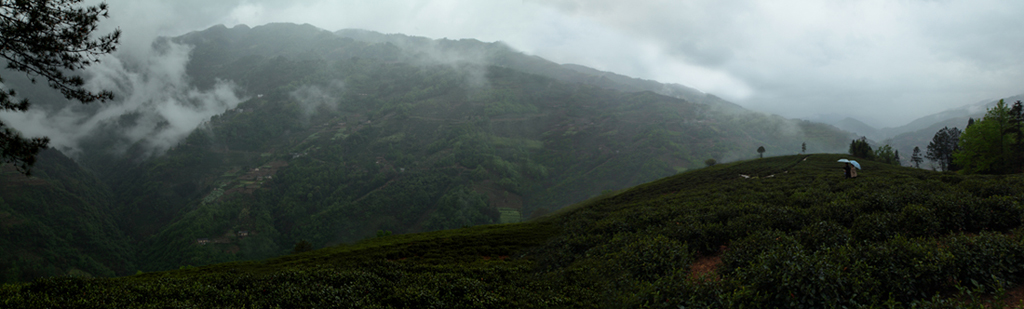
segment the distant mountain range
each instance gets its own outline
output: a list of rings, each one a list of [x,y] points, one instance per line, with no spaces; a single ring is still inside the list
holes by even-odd
[[[939,112],[919,118],[905,125],[897,127],[876,128],[854,118],[823,115],[807,119],[832,125],[838,128],[872,140],[877,147],[883,144],[888,144],[898,150],[905,159],[909,158],[914,147],[919,147],[923,153],[936,132],[945,127],[964,129],[970,118],[979,119],[983,117],[989,108],[994,107],[999,100],[986,100]],[[1004,98],[1004,101],[1008,104],[1024,99],[1024,94]],[[906,159],[903,164],[907,164]]]
[[[933,138],[936,132],[945,127],[965,129],[971,117],[977,120],[983,118],[988,109],[996,105],[999,100],[991,100],[963,106],[920,118],[904,126],[897,132],[901,132],[890,138],[890,144],[908,159],[914,147],[920,147],[922,154],[926,152],[927,146]],[[1024,94],[1003,98],[1008,105],[1019,100],[1024,100]]]
[[[152,91],[161,97],[140,99],[140,105],[162,100],[176,104],[131,109],[98,125],[97,133],[84,139],[71,161],[61,152],[48,152],[37,164],[38,175],[31,178],[7,171],[0,176],[4,196],[0,204],[0,232],[24,231],[16,241],[0,242],[0,260],[18,261],[1,265],[0,280],[11,281],[71,273],[102,276],[271,257],[286,253],[303,239],[315,247],[355,241],[380,234],[417,232],[516,221],[550,212],[608,191],[625,188],[704,166],[708,158],[723,162],[756,158],[758,146],[767,148],[766,156],[800,153],[804,142],[808,152],[844,152],[853,135],[828,125],[758,113],[688,87],[633,78],[576,65],[558,64],[513,50],[506,45],[469,40],[438,40],[358,30],[327,31],[307,25],[272,24],[249,28],[220,26],[154,42],[155,54],[189,57],[183,70],[164,70],[165,75],[127,72],[117,80],[120,86],[134,80],[188,82],[171,88],[159,83],[119,90],[122,97],[138,99],[139,91]],[[89,220],[55,220],[52,202],[89,214]],[[172,129],[189,119],[199,126],[175,140]],[[123,132],[159,132],[148,139],[128,139]],[[228,106],[203,103],[238,96],[240,103]],[[105,105],[89,105],[80,112],[95,113]],[[155,60],[142,65],[170,66]],[[57,164],[63,172],[50,173]]]
[[[19,281],[54,275],[108,276],[276,256],[287,252],[301,240],[319,247],[393,233],[408,233],[523,220],[548,213],[590,197],[705,166],[706,159],[726,162],[756,158],[761,145],[769,156],[800,153],[804,143],[809,153],[845,153],[850,140],[864,134],[876,142],[887,138],[907,158],[915,145],[923,148],[941,126],[962,126],[968,117],[979,117],[992,101],[942,112],[900,127],[876,130],[854,119],[836,119],[829,125],[754,112],[687,86],[633,78],[573,64],[560,64],[516,51],[501,43],[425,38],[352,29],[330,32],[307,25],[272,24],[255,27],[216,27],[154,42],[155,54],[170,55],[187,45],[187,61],[177,76],[127,71],[118,81],[122,86],[137,77],[187,83],[173,87],[124,87],[118,95],[129,98],[151,88],[161,96],[141,101],[178,100],[179,104],[161,107],[141,106],[105,121],[72,152],[43,152],[31,179],[7,169],[0,170],[0,232],[10,236],[0,241],[0,281]],[[206,117],[180,139],[168,139],[167,130],[186,117]],[[211,114],[203,99],[237,96],[240,101]],[[63,111],[51,94],[33,97],[48,114]],[[126,140],[125,133],[141,128],[162,134],[159,138]],[[74,108],[77,113],[94,114],[115,103]],[[21,93],[45,90],[37,86]]]

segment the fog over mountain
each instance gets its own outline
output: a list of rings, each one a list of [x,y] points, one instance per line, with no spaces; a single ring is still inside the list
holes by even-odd
[[[879,142],[883,142],[912,132],[916,135],[927,134],[928,140],[920,140],[926,145],[932,134],[943,127],[955,127],[963,129],[971,118],[978,120],[984,117],[988,110],[996,105],[999,100],[1003,100],[1009,105],[1024,98],[1024,93],[993,100],[984,100],[936,112],[916,119],[903,125],[891,127],[883,127],[875,126],[858,119],[839,114],[815,115],[804,119],[812,121],[830,124],[836,127]],[[911,149],[915,145],[910,145]]]
[[[1024,32],[1017,31],[1024,2],[1002,0],[821,2],[817,1],[638,1],[458,1],[454,0],[366,2],[324,1],[235,0],[212,3],[201,1],[110,1],[113,20],[129,37],[140,31],[172,36],[218,24],[254,26],[271,22],[308,23],[327,30],[355,28],[436,38],[472,38],[487,42],[502,41],[519,50],[560,63],[573,63],[636,77],[686,85],[727,99],[750,109],[779,114],[790,118],[832,113],[847,115],[879,127],[896,127],[924,115],[978,101],[996,99],[1024,92],[1024,60],[1015,51],[1024,50]],[[138,14],[158,10],[162,14]]]
[[[814,115],[841,115],[866,122],[875,127],[897,127],[919,117],[979,100],[988,101],[1024,92],[1024,60],[1012,52],[1024,48],[1024,32],[1013,31],[1024,4],[1013,1],[983,1],[818,3],[801,1],[747,2],[689,1],[685,3],[643,2],[626,4],[613,1],[428,1],[373,3],[322,1],[264,1],[109,1],[112,18],[103,22],[101,32],[119,28],[124,32],[120,50],[110,60],[90,68],[86,74],[92,89],[114,89],[119,96],[118,103],[97,107],[49,107],[47,116],[36,110],[23,115],[0,116],[29,135],[50,135],[55,146],[74,154],[80,148],[75,141],[101,128],[104,121],[132,114],[130,123],[121,123],[117,130],[127,145],[145,139],[155,154],[166,149],[205,119],[234,106],[241,98],[229,81],[204,91],[188,88],[183,73],[190,47],[171,43],[153,44],[158,36],[174,36],[218,24],[254,26],[271,22],[308,23],[327,30],[354,28],[439,38],[467,38],[502,42],[510,47],[560,63],[571,63],[635,77],[685,85],[733,101],[749,109],[819,121]],[[103,109],[90,117],[77,111]]]
[[[101,134],[112,136],[121,140],[113,150],[118,153],[140,141],[149,155],[161,153],[176,144],[204,121],[237,105],[240,101],[234,85],[229,81],[220,81],[210,90],[198,90],[191,86],[185,72],[185,67],[189,60],[191,47],[162,40],[141,54],[121,54],[117,57],[109,57],[102,62],[90,67],[86,73],[86,88],[92,91],[112,90],[116,97],[115,101],[84,106],[62,100],[63,106],[58,107],[44,100],[36,103],[50,108],[33,109],[25,113],[10,113],[0,114],[3,119],[30,136],[44,135],[51,138],[51,146],[59,149],[70,155],[79,154],[82,140]],[[28,92],[27,96],[34,101],[39,98],[31,95],[37,92]]]

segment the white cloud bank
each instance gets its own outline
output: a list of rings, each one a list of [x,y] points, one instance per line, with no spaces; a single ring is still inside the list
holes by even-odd
[[[687,85],[731,100],[752,109],[794,117],[833,113],[851,115],[879,125],[894,126],[937,111],[982,100],[1024,93],[1024,58],[1018,55],[1024,48],[1024,33],[1019,25],[1024,15],[1024,2],[1012,0],[969,0],[759,1],[750,0],[634,1],[595,0],[421,1],[266,1],[240,1],[221,18],[206,23],[259,25],[269,22],[309,23],[329,30],[355,28],[440,38],[474,38],[486,41],[503,41],[516,48],[561,63],[575,63],[637,77]]]
[[[86,88],[92,91],[111,90],[115,93],[115,102],[95,103],[86,106],[73,102],[54,112],[32,109],[25,113],[0,113],[0,118],[28,136],[47,136],[51,138],[51,146],[73,156],[80,151],[82,141],[98,134],[115,134],[107,137],[119,141],[108,151],[119,152],[139,143],[147,155],[159,154],[174,146],[202,123],[212,117],[236,106],[241,100],[236,94],[235,85],[229,81],[218,81],[212,89],[203,92],[190,86],[184,69],[190,58],[191,47],[170,43],[160,48],[151,48],[144,54],[139,54],[123,59],[109,57],[100,63],[92,66],[86,71]]]
[[[127,142],[143,141],[159,152],[209,117],[239,103],[231,82],[225,81],[206,93],[188,87],[183,72],[188,48],[179,46],[158,53],[150,45],[155,36],[174,36],[220,24],[254,26],[272,22],[308,23],[328,30],[354,28],[439,38],[473,38],[485,41],[502,41],[515,48],[560,63],[575,63],[631,76],[686,85],[731,100],[748,108],[795,118],[832,113],[852,116],[876,125],[896,126],[928,114],[977,101],[1024,93],[1024,56],[1024,33],[1019,26],[1024,14],[1024,0],[908,0],[816,1],[694,0],[690,1],[536,0],[327,1],[245,0],[206,1],[194,0],[109,1],[112,16],[100,32],[119,27],[124,33],[118,60],[91,69],[91,85],[117,89],[123,101],[102,106],[102,113],[83,119],[73,106],[49,116],[37,111],[0,117],[28,134],[53,136],[55,145],[74,149],[76,138],[125,113],[142,113],[139,124],[124,134]]]

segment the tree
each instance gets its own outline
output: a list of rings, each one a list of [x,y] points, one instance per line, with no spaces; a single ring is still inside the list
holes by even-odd
[[[927,147],[926,158],[938,164],[939,169],[943,171],[953,171],[958,169],[953,160],[953,154],[960,149],[959,144],[960,136],[962,132],[956,127],[952,128],[945,127],[937,132]]]
[[[806,142],[802,143],[801,150],[802,153],[806,153],[806,143],[804,143]]]
[[[848,151],[852,156],[867,159],[874,159],[875,155],[872,149],[866,140],[866,137],[861,137],[860,139],[852,140]]]
[[[1012,149],[1012,155],[1011,160],[1013,168],[1013,172],[1018,173],[1024,173],[1024,104],[1021,100],[1016,101],[1011,109],[1012,123],[1012,129],[1014,132],[1018,132]]]
[[[876,161],[883,162],[889,164],[898,164],[898,160],[896,158],[896,154],[893,149],[890,145],[886,144],[886,145],[881,146],[876,150],[874,152],[874,157]]]
[[[1021,133],[1019,127],[1015,125],[1016,121],[1012,109],[1001,100],[993,108],[989,109],[984,117],[967,128],[958,140],[961,150],[954,155],[954,163],[964,168],[964,172],[971,173],[983,173],[998,174],[1012,172],[1015,164],[1014,141]]]
[[[759,158],[763,158],[763,154],[766,150],[763,146],[759,146],[759,149],[758,147],[757,151],[759,154]]]
[[[91,92],[83,88],[84,80],[79,76],[66,74],[72,71],[79,70],[99,61],[99,57],[115,51],[120,35],[120,29],[99,37],[92,37],[101,17],[108,17],[107,5],[103,2],[96,6],[78,7],[81,0],[20,1],[2,0],[0,5],[0,57],[6,60],[7,69],[24,72],[34,84],[36,77],[46,78],[49,87],[58,90],[68,99],[88,103],[96,101],[102,102],[113,99],[112,91]],[[26,138],[19,132],[0,121],[0,163],[13,163],[20,172],[29,175],[37,153],[48,146],[48,137]],[[0,92],[0,111],[26,111],[30,105],[27,99],[16,100],[16,91],[12,89]]]
[[[707,159],[705,162],[705,164],[709,167],[713,166],[717,164],[717,162],[716,160],[712,158],[713,159]]]
[[[901,159],[898,150],[894,150],[894,165],[901,166],[902,166]]]
[[[912,153],[911,162],[916,168],[920,168],[920,165],[923,161],[923,157],[922,159],[920,148],[916,146],[915,146]]]
[[[312,244],[305,240],[299,240],[293,248],[293,253],[299,253],[311,251],[313,248]]]

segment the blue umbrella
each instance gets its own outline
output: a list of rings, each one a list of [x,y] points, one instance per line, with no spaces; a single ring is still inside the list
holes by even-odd
[[[836,162],[845,163],[849,163],[856,167],[858,169],[862,169],[860,165],[857,161],[845,159],[840,159]]]

